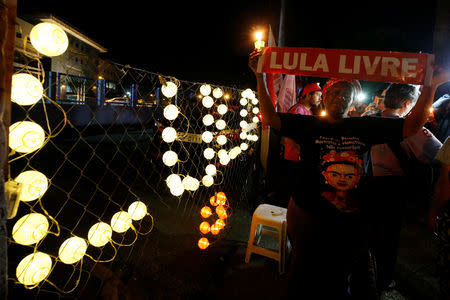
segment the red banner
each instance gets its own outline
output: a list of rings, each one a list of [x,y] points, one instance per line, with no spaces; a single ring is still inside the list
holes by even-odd
[[[316,48],[267,47],[266,47],[263,54],[260,58],[258,65],[258,72],[288,74],[332,78],[354,79],[371,81],[392,82],[415,84],[422,84],[426,81],[427,69],[433,60],[433,55],[422,53],[394,52],[357,50],[326,49]]]

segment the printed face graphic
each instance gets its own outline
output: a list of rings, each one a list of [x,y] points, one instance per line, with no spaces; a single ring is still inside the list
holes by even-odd
[[[360,177],[355,166],[347,164],[337,163],[338,164],[333,164],[327,167],[326,171],[321,172],[325,178],[330,185],[340,191],[346,191],[353,188],[357,183],[359,181]]]

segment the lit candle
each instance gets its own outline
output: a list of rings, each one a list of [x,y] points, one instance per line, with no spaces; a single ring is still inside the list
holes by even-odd
[[[255,49],[260,50],[261,50],[261,48],[265,47],[265,43],[266,42],[262,41],[262,32],[257,32],[255,35],[256,39],[257,39],[255,43]]]

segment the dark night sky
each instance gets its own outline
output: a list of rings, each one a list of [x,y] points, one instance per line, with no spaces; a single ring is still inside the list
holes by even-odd
[[[65,21],[108,49],[107,57],[117,62],[154,72],[177,77],[182,80],[213,83],[234,86],[241,88],[250,87],[253,83],[253,76],[247,66],[247,57],[253,46],[252,32],[260,26],[271,24],[277,37],[280,11],[280,0],[224,1],[122,1],[118,2],[94,0],[88,1],[46,1],[18,0],[18,17],[26,14],[43,12],[51,13]],[[432,52],[435,1],[426,1],[427,6],[411,4],[393,4],[397,1],[373,1],[373,8],[368,1],[342,1],[331,4],[324,2],[313,2],[305,4],[300,1],[289,0],[286,18],[286,46],[420,52]]]

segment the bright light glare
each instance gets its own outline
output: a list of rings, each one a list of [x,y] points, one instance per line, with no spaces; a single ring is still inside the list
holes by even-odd
[[[362,101],[366,99],[366,94],[361,92],[362,93],[360,93],[357,95],[357,99],[358,101]]]

